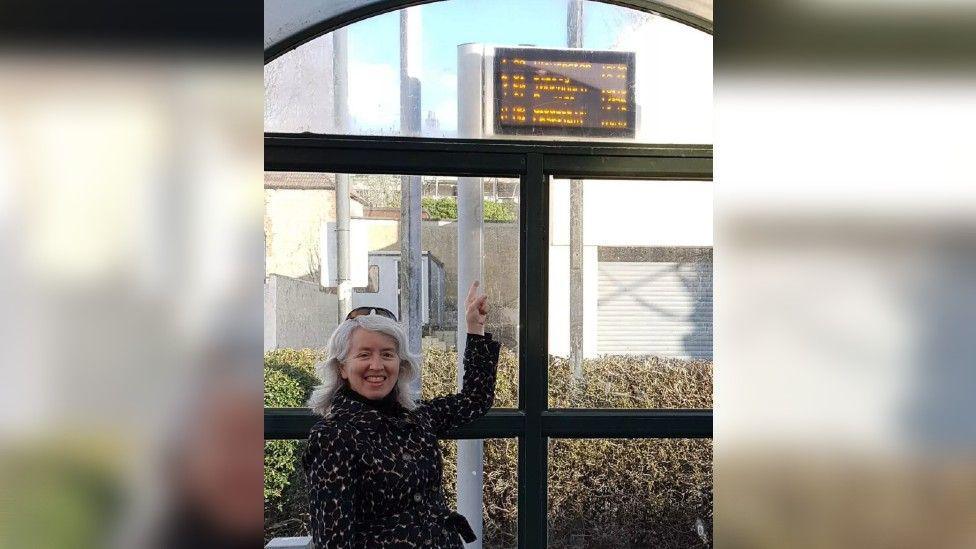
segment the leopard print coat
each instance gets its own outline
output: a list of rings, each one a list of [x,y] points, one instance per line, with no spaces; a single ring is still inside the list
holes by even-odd
[[[350,396],[347,389],[336,392],[330,414],[312,428],[303,462],[310,498],[311,531],[316,549],[351,548],[463,548],[462,541],[473,542],[475,535],[464,517],[448,509],[442,489],[442,456],[437,441],[451,430],[483,416],[492,407],[500,344],[487,333],[483,336],[468,333],[464,358],[463,388],[460,393],[421,401],[413,412],[397,406],[397,412],[389,414]]]

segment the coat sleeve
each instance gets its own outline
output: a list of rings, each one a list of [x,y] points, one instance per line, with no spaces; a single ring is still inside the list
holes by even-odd
[[[496,375],[500,349],[500,343],[493,340],[491,334],[487,333],[483,336],[468,333],[463,363],[464,369],[462,391],[457,394],[435,398],[421,404],[428,410],[435,434],[440,438],[444,438],[447,432],[466,424],[484,415],[491,407],[494,401]]]
[[[360,453],[352,433],[338,426],[328,423],[325,427],[313,429],[309,437],[308,447],[303,456],[303,465],[309,490],[310,514],[310,528],[313,539],[313,546],[317,549],[343,549],[352,547],[355,518],[354,514],[355,504],[359,496],[358,485],[357,457]]]

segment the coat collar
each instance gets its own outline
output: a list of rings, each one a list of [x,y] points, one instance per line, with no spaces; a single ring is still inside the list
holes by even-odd
[[[332,401],[332,414],[339,416],[357,415],[363,413],[373,413],[379,415],[398,417],[403,415],[404,409],[397,400],[395,395],[396,387],[385,398],[378,400],[371,400],[357,393],[347,385],[343,385],[335,394]]]

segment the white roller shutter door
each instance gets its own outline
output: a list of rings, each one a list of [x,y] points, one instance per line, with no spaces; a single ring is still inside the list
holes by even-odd
[[[629,354],[652,355],[679,358],[712,359],[712,262],[708,261],[599,261],[599,282],[597,341],[599,354]]]

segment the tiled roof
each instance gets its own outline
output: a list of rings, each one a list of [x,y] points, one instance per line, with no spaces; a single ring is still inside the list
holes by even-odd
[[[335,174],[331,173],[303,172],[264,172],[264,188],[275,190],[335,190]],[[355,192],[351,192],[349,197],[365,205],[365,200]]]

